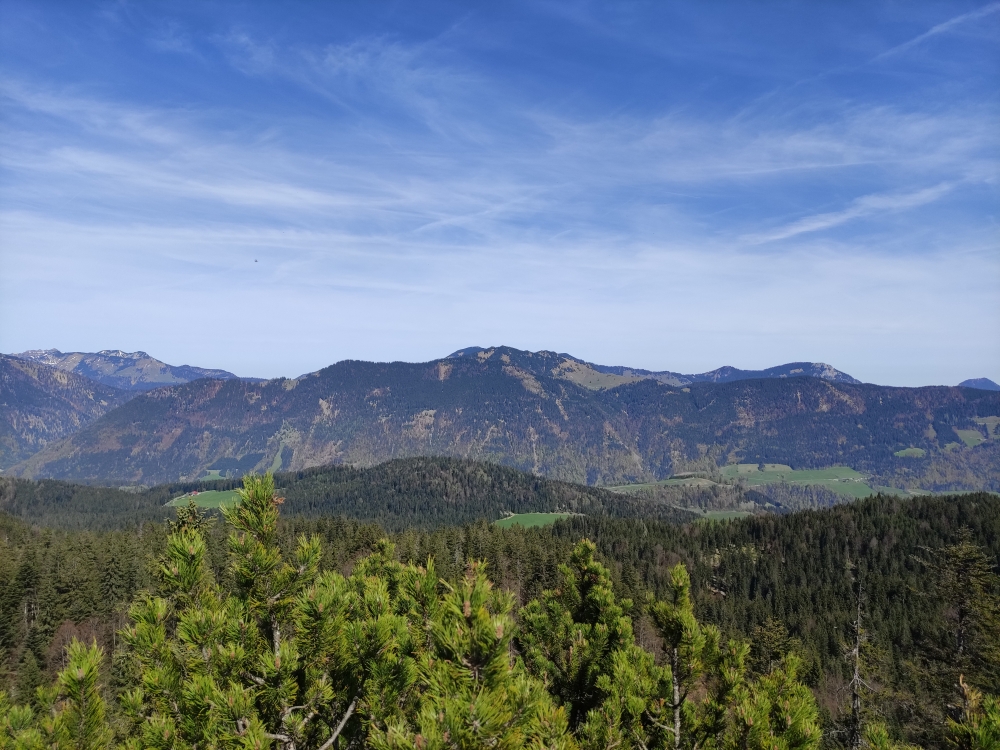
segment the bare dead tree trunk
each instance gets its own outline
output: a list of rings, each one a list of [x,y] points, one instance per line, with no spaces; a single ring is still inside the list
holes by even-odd
[[[856,617],[853,624],[854,634],[854,641],[853,646],[849,653],[849,657],[852,661],[852,678],[850,683],[851,695],[851,715],[848,747],[852,750],[860,750],[862,743],[862,693],[863,681],[862,676],[861,653],[863,636],[862,621],[862,607],[863,591],[859,580],[856,585]]]
[[[680,668],[680,648],[673,648],[671,652],[671,671],[673,694],[674,736],[674,744],[675,750],[679,750],[681,743],[681,712],[680,683],[678,675]]]

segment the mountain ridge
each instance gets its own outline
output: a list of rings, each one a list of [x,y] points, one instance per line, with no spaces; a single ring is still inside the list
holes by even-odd
[[[761,370],[745,370],[730,366],[724,366],[708,372],[696,374],[684,374],[671,371],[655,371],[625,366],[612,366],[596,364],[573,356],[567,353],[557,353],[558,356],[592,369],[600,373],[627,378],[646,378],[676,386],[682,386],[697,382],[732,382],[738,380],[770,378],[805,377],[816,377],[833,382],[860,384],[861,381],[825,363],[801,362],[788,363]],[[449,355],[444,359],[479,356],[479,354],[498,349],[509,349],[510,347],[495,347],[487,348],[474,346],[458,350]],[[551,353],[544,350],[535,354]]]
[[[527,352],[505,347],[423,363],[374,363],[346,360],[293,380],[282,378],[264,382],[201,380],[142,393],[81,430],[11,469],[20,476],[146,484],[253,470],[298,470],[326,464],[369,466],[395,458],[436,455],[496,462],[551,478],[596,485],[659,480],[684,471],[705,471],[729,463],[780,463],[803,469],[842,465],[890,480],[928,489],[979,489],[1000,479],[1000,393],[942,386],[911,389],[835,382],[812,377],[749,379],[723,383],[703,382],[677,387],[651,379],[602,373],[553,352]]]
[[[9,355],[19,359],[35,362],[86,377],[101,384],[129,391],[145,391],[160,387],[185,383],[201,378],[209,378],[226,380],[239,378],[235,374],[221,369],[212,369],[186,365],[175,366],[166,364],[143,351],[130,352],[114,349],[102,350],[96,353],[82,352],[65,353],[55,349],[31,350]]]

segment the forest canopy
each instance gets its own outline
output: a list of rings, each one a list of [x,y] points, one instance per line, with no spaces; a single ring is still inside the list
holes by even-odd
[[[909,500],[879,498],[826,510],[686,527],[662,522],[576,516],[545,530],[499,529],[482,524],[385,535],[377,526],[340,519],[279,518],[280,501],[270,477],[251,477],[221,524],[194,508],[182,508],[171,526],[102,533],[52,532],[0,517],[2,606],[0,637],[9,670],[0,721],[8,746],[245,747],[517,747],[888,747],[903,739],[927,747],[990,747],[997,727],[997,552],[1000,503],[991,495]]]

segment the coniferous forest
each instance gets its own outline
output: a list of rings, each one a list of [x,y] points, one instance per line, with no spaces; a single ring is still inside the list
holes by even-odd
[[[1000,498],[987,494],[908,499],[880,496],[844,506],[718,523],[576,515],[544,529],[500,528],[486,523],[386,530],[371,522],[292,512],[269,476],[245,478],[239,505],[213,516],[189,505],[167,522],[145,518],[125,528],[87,531],[76,518],[61,531],[0,514],[0,645],[3,657],[0,747],[312,748],[395,747],[765,748],[860,747],[994,748],[1000,743],[1000,579]]]

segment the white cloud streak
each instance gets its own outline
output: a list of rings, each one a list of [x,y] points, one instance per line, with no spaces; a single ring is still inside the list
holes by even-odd
[[[818,214],[803,218],[769,232],[747,235],[743,237],[744,241],[754,245],[786,239],[807,233],[818,232],[836,227],[856,219],[874,216],[883,213],[904,211],[932,203],[950,192],[954,186],[950,184],[942,184],[905,194],[876,194],[864,196],[856,199],[846,208],[840,211]]]
[[[968,297],[1000,306],[1000,262],[989,226],[952,219],[938,226],[921,215],[960,197],[993,195],[998,161],[995,101],[932,110],[871,103],[816,102],[813,110],[711,119],[685,110],[588,118],[527,101],[485,78],[435,61],[433,52],[376,37],[309,50],[290,50],[241,32],[215,39],[234,67],[253,80],[274,79],[334,104],[325,116],[140,106],[20,79],[0,82],[6,116],[0,132],[0,200],[1,320],[31,319],[26,325],[0,324],[0,344],[8,351],[42,346],[153,349],[144,336],[171,343],[179,331],[204,331],[205,318],[244,353],[262,335],[285,355],[273,362],[217,359],[209,337],[197,361],[256,375],[296,374],[342,357],[425,359],[474,342],[569,350],[595,360],[694,372],[722,365],[768,366],[783,358],[831,361],[859,377],[901,383],[909,374],[863,370],[864,361],[914,362],[930,334],[955,354],[975,340],[999,340],[1000,324],[989,316],[971,321],[913,306],[916,299]],[[913,225],[888,234],[885,220],[905,215]],[[95,319],[103,321],[99,336],[86,328]],[[190,348],[174,359],[194,361]],[[61,340],[37,340],[56,330]]]
[[[993,2],[972,11],[954,17],[933,27],[925,32],[876,56],[873,61],[880,61],[905,52],[921,44],[928,39],[948,32],[963,24],[986,17],[1000,11],[1000,2]]]

